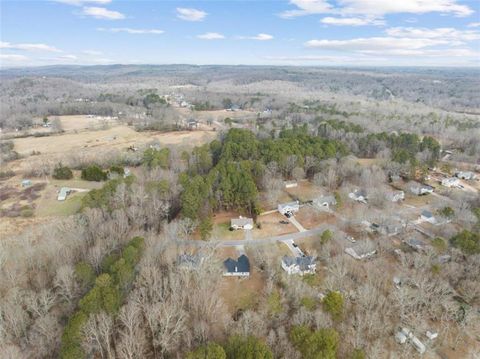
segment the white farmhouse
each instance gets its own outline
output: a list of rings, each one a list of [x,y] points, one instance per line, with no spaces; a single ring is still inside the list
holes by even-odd
[[[450,178],[446,178],[442,179],[441,184],[446,187],[457,187],[459,184],[459,179],[455,177],[448,177]]]
[[[472,180],[476,179],[476,174],[470,171],[460,171],[455,173],[455,176],[458,178],[466,180]]]
[[[293,202],[286,203],[282,204],[278,204],[278,210],[282,215],[291,216],[295,213],[299,211],[300,206],[298,201],[295,201]]]
[[[247,218],[240,216],[239,218],[235,218],[231,219],[231,223],[230,227],[235,230],[242,229],[249,230],[253,229],[253,225],[254,223],[252,218]]]

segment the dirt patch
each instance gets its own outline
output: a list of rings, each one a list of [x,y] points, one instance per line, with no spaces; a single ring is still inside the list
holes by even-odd
[[[297,229],[292,224],[288,222],[286,217],[277,212],[259,216],[257,219],[257,223],[260,224],[260,229],[255,229],[253,233],[253,238],[262,238],[286,234],[293,233],[297,232]],[[288,223],[283,225],[280,221],[287,221]]]
[[[335,224],[337,220],[335,216],[327,212],[318,210],[317,211],[314,207],[307,205],[301,207],[299,211],[295,216],[298,222],[300,222],[304,228],[308,229],[312,229],[326,223],[331,224]]]
[[[287,188],[286,187],[285,191],[293,201],[297,199],[301,202],[311,201],[315,198],[319,197],[324,192],[321,187],[319,187],[308,181],[304,180],[298,182],[297,187]]]

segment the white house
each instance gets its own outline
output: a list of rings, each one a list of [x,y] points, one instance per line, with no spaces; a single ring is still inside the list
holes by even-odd
[[[27,179],[23,179],[25,180],[22,180],[21,185],[23,187],[28,187],[32,185],[32,184],[31,180]]]
[[[448,177],[450,178],[446,178],[442,179],[441,184],[446,187],[457,187],[459,184],[459,179],[455,177]]]
[[[316,269],[315,258],[311,256],[295,257],[287,256],[283,256],[281,263],[282,267],[289,275],[296,274],[302,275],[315,273]]]
[[[392,202],[398,202],[405,199],[405,195],[404,191],[398,190],[400,191],[392,191],[387,193],[387,199]]]
[[[298,185],[297,181],[291,180],[293,181],[284,181],[284,184],[285,188],[293,188],[298,186]]]
[[[421,195],[426,195],[432,193],[433,193],[433,187],[427,185],[416,183],[415,183],[410,186],[410,190],[412,193],[420,196]]]
[[[367,202],[367,195],[365,191],[357,189],[357,190],[354,191],[348,194],[349,198],[350,198],[358,202],[360,202],[366,204]]]
[[[253,225],[254,223],[252,218],[247,218],[240,216],[239,218],[235,218],[231,219],[231,223],[230,227],[235,230],[242,229],[250,230],[253,229]]]
[[[250,275],[250,265],[248,257],[243,254],[236,260],[229,258],[224,261],[225,273],[224,271],[223,276],[246,277]]]
[[[57,200],[60,201],[65,201],[67,197],[68,193],[69,195],[71,191],[71,189],[67,187],[62,187],[59,192],[58,195]]]
[[[314,199],[313,202],[314,205],[318,208],[327,208],[327,209],[332,205],[336,205],[337,203],[334,195],[327,195],[326,196],[322,196]]]
[[[295,201],[293,202],[286,203],[282,204],[278,204],[278,210],[282,215],[291,216],[295,213],[299,211],[300,206],[298,201]]]
[[[460,171],[455,173],[455,176],[458,178],[466,180],[472,180],[476,178],[476,174],[470,171]]]
[[[416,350],[421,354],[425,353],[426,349],[425,345],[416,337],[413,335],[412,331],[406,328],[402,328],[396,332],[395,337],[396,341],[400,344],[405,344],[408,340]]]

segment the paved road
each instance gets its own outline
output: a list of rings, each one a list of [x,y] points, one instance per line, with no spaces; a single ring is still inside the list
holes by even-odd
[[[326,229],[326,226],[321,226],[316,228],[302,232],[298,232],[290,234],[281,235],[257,239],[224,241],[216,240],[218,241],[214,241],[202,242],[205,243],[212,243],[220,245],[218,246],[228,247],[242,245],[259,245],[269,243],[273,243],[277,241],[283,242],[300,239],[320,234]]]

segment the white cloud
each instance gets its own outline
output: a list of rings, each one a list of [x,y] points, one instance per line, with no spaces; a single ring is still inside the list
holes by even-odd
[[[473,10],[468,6],[459,4],[457,0],[336,0],[337,7],[332,6],[331,1],[327,0],[290,0],[290,4],[296,6],[296,9],[283,12],[280,16],[286,18],[317,14],[325,14],[329,13],[346,16],[359,15],[378,17],[382,17],[388,14],[402,13],[421,14],[432,12],[438,12],[444,14],[452,14],[456,16],[467,16],[472,14]]]
[[[337,18],[339,17],[325,17],[319,21],[324,24],[330,25],[349,26],[354,26],[375,25],[384,25],[385,23],[383,20],[366,18],[343,17]]]
[[[41,44],[32,44],[26,43],[16,44],[12,44],[8,42],[5,42],[1,41],[0,44],[0,49],[25,50],[23,51],[34,51],[55,52],[60,52],[62,51],[52,46],[40,43]]]
[[[208,14],[204,11],[192,8],[176,8],[177,13],[177,17],[183,20],[188,21],[203,21],[203,20]]]
[[[381,52],[387,50],[396,50],[407,49],[411,50],[425,48],[425,47],[448,44],[448,41],[443,40],[431,39],[398,38],[395,37],[372,37],[368,38],[358,38],[346,40],[311,40],[306,42],[305,46],[312,48],[319,48],[331,50],[350,51],[375,52]]]
[[[452,28],[436,28],[432,29],[426,28],[400,27],[393,27],[386,30],[386,32],[389,36],[400,37],[418,38],[431,39],[439,39],[459,42],[466,41],[471,41],[480,39],[480,32],[472,30],[463,31]]]
[[[384,0],[380,1],[370,0],[338,0],[342,7],[341,11],[344,13],[357,14],[364,14],[382,16],[387,14],[402,13],[422,14],[432,12],[437,12],[446,14],[450,13],[456,16],[467,16],[472,14],[474,11],[465,5],[460,5],[458,0]]]
[[[105,31],[109,32],[116,33],[124,32],[130,34],[163,34],[164,32],[163,30],[157,29],[143,29],[123,28],[97,28],[98,31]]]
[[[224,39],[225,37],[225,36],[219,33],[213,32],[208,32],[208,33],[197,35],[197,38],[205,40],[211,40]]]
[[[85,4],[90,4],[105,5],[110,3],[112,1],[110,0],[53,0],[56,2],[65,4],[70,5],[77,6],[81,6]]]
[[[475,27],[473,28],[477,27],[480,27],[480,22],[474,22],[467,25],[469,27]]]
[[[274,38],[272,35],[264,33],[260,33],[254,36],[238,36],[237,39],[249,40],[266,41],[274,39]]]
[[[0,59],[5,61],[8,62],[23,62],[29,60],[28,57],[24,56],[25,55],[11,54],[0,54]]]
[[[329,13],[333,12],[334,8],[329,4],[327,0],[290,0],[291,4],[296,6],[298,9],[286,11],[280,14],[281,17],[286,18],[290,18],[307,15]]]
[[[95,50],[85,50],[81,52],[84,54],[94,56],[99,56],[103,54],[101,51]]]
[[[117,11],[109,10],[105,8],[99,7],[84,7],[82,12],[84,15],[91,16],[98,19],[116,20],[125,19],[125,15]]]

